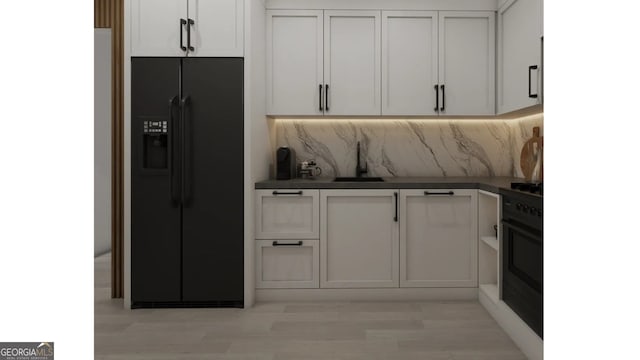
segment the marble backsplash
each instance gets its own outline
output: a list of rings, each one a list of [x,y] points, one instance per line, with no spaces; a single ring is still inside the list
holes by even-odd
[[[521,147],[532,135],[532,126],[540,126],[542,134],[543,114],[538,114],[515,119],[450,119],[444,120],[386,119],[279,119],[275,121],[276,147],[287,146],[295,149],[298,162],[315,158],[323,177],[354,176],[356,164],[356,145],[359,140],[361,147],[361,162],[366,161],[368,168],[367,176],[522,176],[519,163]]]

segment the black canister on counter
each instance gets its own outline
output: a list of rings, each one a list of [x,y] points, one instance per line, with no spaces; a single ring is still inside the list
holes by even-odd
[[[277,149],[276,156],[277,160],[276,173],[276,180],[287,180],[291,179],[295,177],[296,169],[296,158],[294,149],[287,147],[281,147]]]

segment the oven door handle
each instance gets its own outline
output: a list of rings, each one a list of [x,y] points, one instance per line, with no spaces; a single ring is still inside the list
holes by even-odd
[[[515,224],[511,221],[502,219],[501,222],[502,224],[515,230],[532,238],[537,239],[539,239],[543,236],[540,234],[536,234]]]

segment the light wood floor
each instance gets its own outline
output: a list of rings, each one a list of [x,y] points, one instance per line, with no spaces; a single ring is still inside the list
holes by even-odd
[[[130,311],[123,309],[122,300],[110,300],[109,254],[95,259],[95,359],[132,360],[142,359],[283,360],[288,359],[383,360],[526,360],[526,358],[477,301],[431,302],[334,302],[312,303],[261,303],[250,309],[141,309]]]

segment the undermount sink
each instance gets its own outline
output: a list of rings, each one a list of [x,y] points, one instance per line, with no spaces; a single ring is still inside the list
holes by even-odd
[[[385,180],[380,177],[336,177],[333,181],[340,182],[385,182],[383,181]]]

